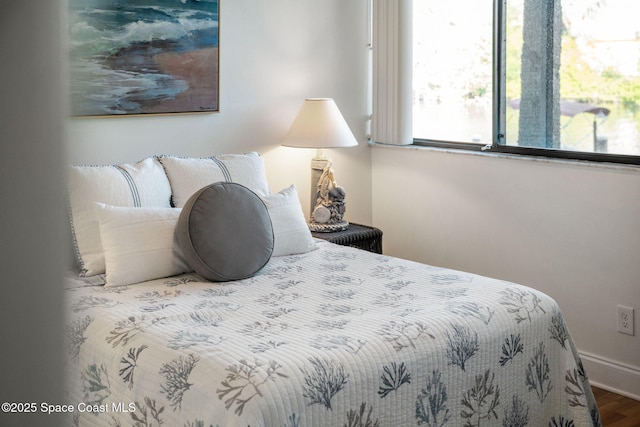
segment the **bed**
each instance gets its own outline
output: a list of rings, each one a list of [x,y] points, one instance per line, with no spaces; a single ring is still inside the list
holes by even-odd
[[[271,193],[265,180],[261,156],[253,154],[202,159],[150,158],[140,164],[103,167],[75,167],[70,179],[70,204],[80,274],[70,274],[67,282],[68,402],[74,406],[73,424],[83,426],[350,426],[600,426],[601,422],[588,379],[557,304],[549,296],[528,287],[467,273],[446,269],[313,239],[305,225],[295,191]],[[128,212],[177,213],[159,222],[169,230],[176,225],[194,190],[218,179],[226,182],[239,181],[264,200],[272,219],[276,248],[257,272],[243,279],[213,282],[190,270],[188,263],[176,261],[176,244],[169,232],[159,231],[157,221],[142,222],[156,247],[162,234],[168,250],[154,252],[147,264],[139,261],[149,254],[122,257],[109,233],[117,235],[116,226],[108,227],[91,203],[113,204]],[[144,206],[145,195],[137,203],[118,198],[117,181],[126,175],[121,194],[129,192],[134,181],[138,190],[161,187],[164,195],[155,199],[164,206]],[[96,267],[82,230],[84,220],[97,221],[103,249],[103,267]],[[153,185],[142,185],[141,168],[154,169]],[[202,181],[190,177],[181,183],[175,182],[203,164]],[[132,236],[129,221],[119,220],[120,236]],[[187,167],[178,174],[168,164],[175,161]],[[279,203],[268,203],[269,197],[280,197]],[[131,255],[130,242],[122,244]],[[247,178],[247,168],[256,176]]]

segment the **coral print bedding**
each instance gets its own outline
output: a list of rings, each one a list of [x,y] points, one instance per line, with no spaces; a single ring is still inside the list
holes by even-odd
[[[78,409],[71,414],[70,424],[78,426],[346,427],[447,426],[601,426],[599,414],[584,370],[558,306],[549,296],[525,286],[373,253],[312,238],[294,186],[272,193],[267,182],[262,157],[257,153],[218,155],[206,158],[150,157],[134,164],[70,167],[69,196],[72,232],[79,271],[67,278],[68,402]]]
[[[68,326],[70,402],[82,402],[94,410],[73,413],[74,426],[275,426],[600,426],[599,415],[587,378],[557,304],[545,294],[523,286],[318,241],[316,249],[294,255],[274,256],[254,277],[230,282],[210,282],[190,273],[117,287],[95,286],[96,276],[70,282],[67,290],[70,317]]]

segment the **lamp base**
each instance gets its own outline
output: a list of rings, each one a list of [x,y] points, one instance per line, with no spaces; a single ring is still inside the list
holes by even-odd
[[[350,224],[342,218],[346,210],[345,199],[345,193],[344,189],[336,184],[333,172],[330,159],[325,156],[323,150],[319,150],[311,162],[311,202],[310,219],[308,223],[309,227],[312,232],[329,232],[342,231],[347,229]]]
[[[311,159],[311,169],[310,192],[310,213],[312,214],[318,202],[317,199],[318,186],[318,182],[323,172],[326,167],[331,165],[331,160],[324,155],[323,151],[319,149],[315,157]]]
[[[315,232],[330,232],[343,231],[349,228],[349,224],[347,221],[343,221],[335,223],[329,223],[323,224],[312,221],[308,223],[310,231]]]

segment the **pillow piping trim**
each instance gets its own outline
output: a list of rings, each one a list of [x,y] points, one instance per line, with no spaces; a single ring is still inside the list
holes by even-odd
[[[67,210],[70,226],[74,256],[79,269],[79,275],[82,277],[86,277],[87,270],[85,267],[85,263],[81,255],[77,240],[74,224],[71,205],[70,196],[68,190],[66,192]]]

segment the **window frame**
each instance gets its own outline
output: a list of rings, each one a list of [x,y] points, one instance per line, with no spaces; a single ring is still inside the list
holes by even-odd
[[[640,165],[640,155],[634,155],[579,151],[508,145],[504,143],[506,124],[506,98],[505,94],[506,74],[506,49],[502,49],[506,44],[506,0],[493,0],[493,14],[494,18],[492,59],[493,63],[492,86],[493,93],[492,108],[493,115],[492,120],[492,141],[488,144],[481,144],[469,142],[446,141],[420,138],[413,138],[413,145],[452,149],[459,149],[471,151],[491,152],[524,156],[544,157],[558,159],[598,162],[604,162],[634,165]]]

